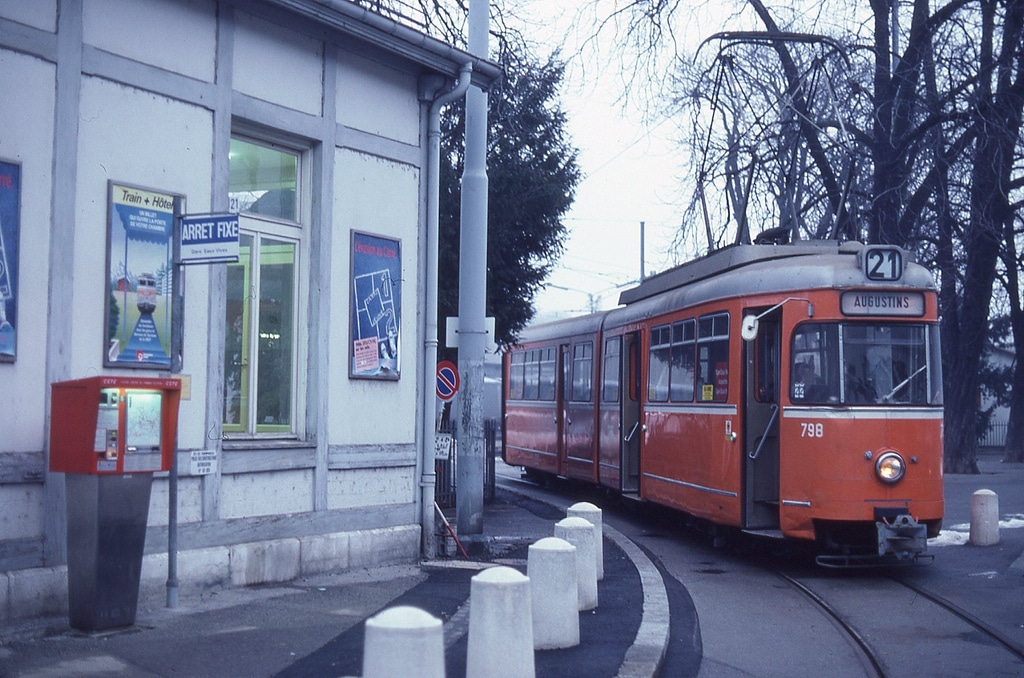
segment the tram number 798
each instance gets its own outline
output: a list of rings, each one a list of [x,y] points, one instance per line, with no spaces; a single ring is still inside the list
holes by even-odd
[[[824,428],[822,423],[817,423],[801,422],[801,437],[810,438],[824,438]]]

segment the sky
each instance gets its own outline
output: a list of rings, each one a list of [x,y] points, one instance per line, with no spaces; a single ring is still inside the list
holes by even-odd
[[[571,141],[578,149],[583,178],[578,186],[574,206],[563,220],[568,230],[565,251],[543,291],[535,297],[536,322],[616,307],[620,291],[636,285],[643,273],[648,276],[676,265],[668,249],[681,224],[686,188],[680,181],[686,167],[675,138],[675,123],[664,119],[646,122],[636,108],[622,104],[623,80],[614,63],[614,51],[606,39],[595,49],[585,49],[583,59],[576,55],[581,40],[588,37],[570,29],[572,17],[588,0],[571,0],[557,5],[538,0],[529,7],[546,18],[537,28],[538,43],[552,46],[565,43],[561,54],[568,59],[561,101]],[[641,268],[641,229],[643,233],[643,264]]]

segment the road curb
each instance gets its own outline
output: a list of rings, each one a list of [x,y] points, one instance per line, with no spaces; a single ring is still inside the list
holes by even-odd
[[[657,676],[667,651],[670,634],[670,609],[667,592],[661,573],[647,555],[625,535],[603,522],[603,535],[612,541],[624,552],[636,569],[640,577],[643,594],[643,609],[641,615],[641,622],[636,635],[619,668],[616,678],[650,678]],[[521,493],[510,487],[504,485],[503,490],[544,503],[562,512],[566,509],[532,493]]]
[[[641,623],[633,643],[627,653],[617,675],[620,678],[649,678],[657,675],[667,650],[670,627],[670,611],[666,589],[661,574],[645,553],[629,539],[605,523],[604,532],[631,560],[639,573],[643,590],[643,609]]]

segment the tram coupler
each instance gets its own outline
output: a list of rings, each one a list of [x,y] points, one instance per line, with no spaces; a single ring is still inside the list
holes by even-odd
[[[927,526],[918,522],[911,516],[907,514],[901,514],[890,520],[884,518],[876,522],[878,538],[878,556],[892,555],[899,559],[916,560],[927,548]]]

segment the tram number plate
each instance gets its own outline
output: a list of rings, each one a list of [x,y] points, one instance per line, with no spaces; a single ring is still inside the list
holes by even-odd
[[[819,422],[815,423],[811,422],[801,422],[801,437],[810,438],[823,438],[824,429],[823,424]]]
[[[869,280],[878,281],[896,281],[902,278],[904,267],[903,251],[898,248],[890,247],[867,247],[864,252],[864,274]]]

